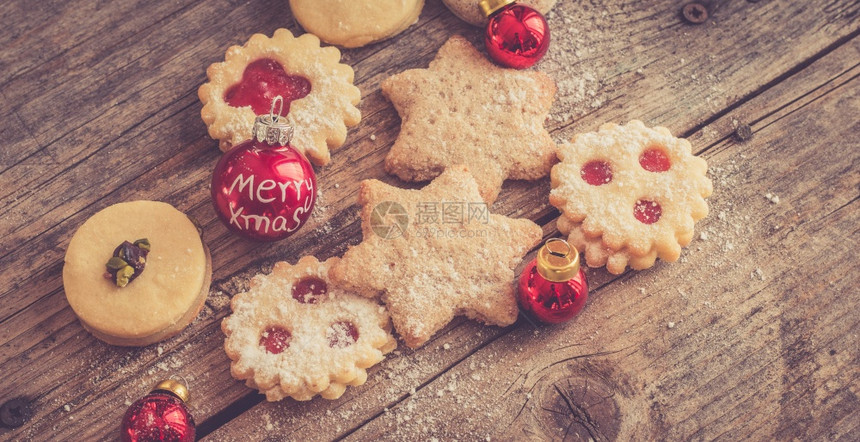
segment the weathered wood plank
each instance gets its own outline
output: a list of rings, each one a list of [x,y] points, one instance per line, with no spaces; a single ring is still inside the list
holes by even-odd
[[[680,264],[662,264],[652,271],[625,275],[624,279],[594,292],[589,319],[583,317],[562,329],[535,329],[522,322],[508,335],[488,329],[477,343],[472,341],[480,329],[468,322],[465,337],[456,329],[439,336],[429,351],[407,355],[408,365],[400,354],[384,362],[365,385],[330,404],[322,400],[299,405],[261,404],[212,433],[212,440],[233,440],[307,436],[322,440],[344,435],[345,422],[370,422],[352,435],[359,439],[428,437],[463,438],[563,437],[564,431],[543,433],[542,428],[572,428],[571,433],[598,440],[651,433],[656,437],[685,437],[684,431],[669,433],[674,422],[649,409],[659,396],[661,404],[692,411],[702,404],[714,420],[686,434],[708,439],[728,428],[737,428],[742,436],[750,416],[721,412],[728,407],[749,411],[759,406],[760,397],[745,397],[746,403],[725,405],[725,397],[709,410],[704,400],[684,406],[698,395],[736,395],[773,375],[767,370],[756,373],[763,361],[743,357],[766,335],[754,334],[718,323],[718,315],[746,321],[743,315],[727,313],[728,303],[716,301],[725,291],[705,284],[713,274],[733,270],[718,279],[738,285],[724,293],[755,294],[743,289],[753,271],[732,264],[723,254],[743,255],[742,243],[761,244],[760,232],[734,231],[737,222],[757,223],[751,215],[773,218],[765,192],[777,192],[786,203],[784,191],[798,183],[798,177],[782,183],[766,173],[775,169],[766,165],[755,171],[762,182],[745,183],[752,189],[768,189],[752,195],[740,185],[740,176],[753,173],[733,165],[731,172],[724,170],[742,154],[749,164],[767,164],[761,158],[795,148],[794,143],[771,146],[772,151],[753,156],[769,136],[779,141],[787,129],[804,135],[809,128],[789,122],[772,123],[803,107],[806,116],[822,110],[809,104],[826,93],[831,98],[846,93],[856,98],[860,88],[844,84],[860,73],[856,60],[860,50],[860,42],[856,39],[691,136],[698,149],[715,146],[705,154],[716,168],[717,190],[712,202],[713,214],[704,225],[710,241],[699,241]],[[729,347],[721,362],[740,365],[737,375],[749,378],[748,384],[733,390],[720,389],[726,379],[709,380],[705,394],[696,390],[695,378],[682,377],[673,384],[680,397],[667,394],[645,398],[651,403],[630,405],[630,396],[643,401],[643,383],[649,384],[648,395],[662,389],[653,383],[705,370],[710,360],[691,366],[686,354],[709,344],[722,333],[742,343],[734,350],[730,338],[716,342]],[[829,212],[845,202],[845,198],[826,198],[839,191],[856,189],[857,175],[852,182],[822,183],[832,189],[825,194],[809,195],[820,198],[809,207],[827,205]],[[754,124],[757,131],[776,131],[739,146],[732,135],[737,117]],[[831,133],[805,146],[804,153],[815,152],[830,139],[850,138],[857,124],[849,118]],[[763,315],[761,304],[773,304],[773,293],[767,298],[738,299],[740,312]],[[849,353],[839,365],[827,367],[831,371],[847,368],[858,359],[856,339],[839,347]],[[858,167],[856,154],[853,162],[831,163],[830,168],[814,167],[822,176],[839,176],[845,167]],[[437,378],[438,370],[424,375],[417,367],[436,366],[441,359],[454,367]],[[857,411],[856,396],[843,394],[835,399]],[[750,203],[721,221],[719,208],[731,213],[742,200]],[[599,288],[606,273],[591,271],[592,281]],[[818,418],[818,425],[838,422],[839,412],[830,419]],[[761,439],[781,433],[761,427]],[[857,285],[857,281],[843,278],[843,291]],[[807,187],[821,178],[801,174]],[[831,329],[836,332],[848,329],[837,319]],[[673,372],[668,369],[677,359],[684,361]],[[788,307],[767,314],[776,319]],[[849,386],[853,379],[848,374],[841,382]],[[797,427],[784,434],[804,434]],[[392,397],[400,397],[395,407],[387,400]],[[784,302],[790,305],[794,294],[787,294]],[[635,370],[644,370],[638,377],[630,377]],[[556,387],[573,403],[569,406]],[[514,422],[509,430],[498,425]],[[516,387],[517,395],[504,391]],[[781,244],[789,253],[796,249]],[[839,110],[851,116],[850,108]],[[784,284],[769,289],[777,292]],[[784,266],[793,262],[786,256]],[[626,360],[642,361],[640,366]],[[726,234],[714,231],[727,228]]]
[[[133,198],[163,199],[176,205],[205,224],[204,238],[214,253],[216,291],[236,294],[238,281],[279,259],[292,260],[307,252],[323,258],[342,252],[359,238],[354,201],[357,180],[375,177],[397,182],[383,173],[381,161],[398,132],[399,119],[378,91],[378,82],[403,68],[424,67],[451,32],[466,32],[473,40],[479,35],[451,16],[438,1],[429,1],[419,24],[396,39],[347,53],[364,96],[361,107],[365,117],[331,166],[320,171],[324,208],[296,239],[279,245],[248,244],[228,234],[215,218],[208,201],[208,175],[217,157],[200,121],[194,92],[208,63],[220,59],[227,45],[242,42],[251,32],[267,32],[292,23],[285,8],[266,15],[259,12],[272,2],[206,2],[193,5],[148,28],[136,28],[114,51],[128,51],[112,61],[98,61],[113,55],[109,45],[90,54],[85,45],[67,48],[54,72],[71,74],[61,82],[35,67],[14,79],[18,92],[3,84],[2,131],[19,137],[13,147],[34,153],[30,157],[11,156],[0,174],[1,204],[10,210],[0,217],[0,325],[0,369],[9,374],[0,385],[0,398],[21,394],[32,396],[38,408],[33,422],[18,431],[0,430],[2,437],[45,438],[98,437],[113,433],[125,406],[165,375],[185,376],[193,388],[195,416],[203,423],[250,393],[230,377],[217,321],[226,313],[225,294],[213,295],[204,314],[181,335],[158,346],[127,350],[104,346],[80,329],[63,298],[59,276],[64,246],[75,227],[102,206]],[[557,80],[588,78],[581,92],[577,84],[563,85],[552,128],[559,139],[602,121],[636,117],[686,131],[750,95],[841,38],[856,32],[857,5],[836,2],[819,12],[802,5],[733,3],[716,9],[717,24],[692,27],[680,24],[673,1],[653,5],[646,1],[622,7],[564,2],[551,18],[557,38],[544,66]],[[326,408],[336,406],[325,422],[343,421],[340,429],[319,434],[334,436],[351,430],[406,394],[391,376],[408,371],[410,388],[433,380],[445,370],[504,332],[457,320],[432,345],[448,345],[455,351],[433,348],[393,358],[371,374],[369,385],[350,391],[337,405],[315,400],[282,421],[292,432],[317,423]],[[547,183],[508,183],[493,211],[542,219],[554,213],[537,195],[546,194]],[[7,109],[21,112],[22,127],[49,120],[44,138],[29,141],[9,121]],[[261,407],[256,408],[220,434],[261,429],[251,418]],[[85,72],[90,66],[106,68],[116,77],[101,85],[105,77]],[[118,166],[121,174],[103,177],[104,163]],[[584,52],[574,60],[560,55],[574,47]],[[609,276],[598,271],[594,283],[609,282]],[[725,125],[704,136],[723,137]],[[81,95],[80,99],[58,103],[57,98]],[[721,68],[712,81],[705,75]],[[410,367],[424,361],[428,368]],[[43,81],[55,81],[40,91]],[[784,35],[793,43],[785,48]],[[376,394],[383,399],[367,403]]]
[[[847,81],[818,97],[806,97],[795,110],[780,109],[754,126],[755,138],[746,144],[725,140],[704,153],[714,166],[717,187],[711,202],[717,216],[702,223],[709,240],[697,242],[682,262],[627,276],[624,281],[596,291],[586,313],[569,326],[535,330],[524,325],[495,340],[350,436],[358,440],[437,436],[448,439],[543,437],[596,440],[641,438],[672,439],[836,439],[858,433],[856,414],[860,406],[856,390],[860,353],[857,287],[853,247],[843,247],[857,232],[860,176],[856,113],[860,110],[860,70],[855,66]],[[857,47],[848,47],[841,61],[857,60]],[[766,192],[780,196],[778,205],[765,198]],[[745,110],[753,115],[762,110],[752,103]],[[846,151],[841,143],[845,140],[855,148]],[[828,211],[821,202],[832,201]]]

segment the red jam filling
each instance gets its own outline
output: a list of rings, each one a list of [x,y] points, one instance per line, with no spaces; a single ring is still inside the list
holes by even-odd
[[[244,71],[242,79],[239,83],[233,85],[226,91],[224,99],[230,106],[237,107],[250,106],[256,115],[268,114],[271,109],[273,99],[279,95],[284,99],[282,115],[288,115],[291,101],[302,98],[308,95],[311,90],[311,85],[308,80],[300,76],[295,76],[287,74],[281,64],[272,59],[264,58],[249,63]]]
[[[322,279],[315,277],[305,277],[293,285],[292,292],[292,297],[301,303],[316,304],[319,300],[319,298],[327,293],[327,283]]]
[[[327,333],[330,348],[345,348],[355,343],[359,336],[358,330],[353,323],[346,321],[339,321],[332,324],[331,325]]]
[[[640,165],[646,170],[652,172],[663,172],[669,170],[671,166],[670,160],[664,151],[658,148],[649,148],[642,153],[639,159]]]
[[[264,347],[268,353],[275,354],[279,354],[289,347],[291,337],[291,333],[283,327],[277,326],[271,326],[266,328],[261,336],[259,344]]]
[[[612,179],[612,171],[610,166],[607,162],[599,160],[593,160],[584,165],[581,170],[581,176],[584,181],[591,185],[597,186],[609,183]]]
[[[659,203],[649,200],[640,199],[636,203],[634,209],[634,217],[639,221],[645,224],[652,224],[658,221],[662,214],[662,209]]]

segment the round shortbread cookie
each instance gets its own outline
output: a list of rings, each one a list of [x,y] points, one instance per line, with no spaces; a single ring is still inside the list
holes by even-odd
[[[225,61],[210,65],[207,70],[208,81],[198,88],[198,96],[203,104],[201,115],[211,137],[220,140],[219,148],[225,152],[235,145],[251,138],[253,125],[257,116],[271,112],[271,100],[282,94],[285,113],[294,129],[291,144],[303,153],[316,165],[326,165],[330,160],[330,150],[341,146],[345,141],[348,126],[354,126],[361,120],[361,114],[357,107],[361,97],[359,89],[353,85],[354,71],[347,64],[339,63],[340,51],[334,47],[320,47],[320,39],[310,33],[295,37],[286,29],[277,29],[271,38],[256,33],[242,46],[232,46],[226,52]],[[237,107],[228,103],[228,95],[235,87],[244,88],[249,100],[264,103],[257,106],[241,104]],[[256,79],[262,76],[267,77],[261,81]],[[249,67],[253,73],[248,75]],[[277,91],[269,89],[279,87]]]
[[[211,262],[208,251],[200,238],[197,228],[186,215],[166,203],[153,201],[134,201],[112,205],[98,212],[81,225],[72,238],[66,252],[63,270],[63,283],[67,300],[84,327],[98,338],[113,345],[130,346],[147,345],[167,338],[177,333],[190,323],[199,312],[206,298],[211,278]],[[125,241],[133,241],[146,237],[151,245],[143,271],[125,287],[118,287],[114,281],[105,278],[106,263],[111,257],[115,248]]]
[[[602,246],[616,252],[623,251],[634,257],[645,257],[653,253],[662,260],[673,261],[679,259],[681,248],[691,241],[695,222],[708,214],[708,206],[704,199],[712,193],[712,182],[706,177],[707,165],[703,159],[692,155],[690,142],[672,136],[668,129],[662,127],[648,128],[642,122],[633,120],[626,125],[603,124],[597,132],[576,135],[572,141],[560,146],[559,157],[562,162],[552,168],[550,202],[562,211],[563,216],[578,226],[587,238],[600,240]]]
[[[481,9],[478,0],[443,0],[443,2],[457,17],[474,26],[486,26],[488,20]],[[527,5],[537,10],[543,14],[547,14],[551,8],[555,5],[556,0],[521,0],[516,3]]]
[[[416,22],[424,4],[424,0],[290,0],[290,6],[295,18],[305,30],[319,37],[322,41],[348,48],[360,47],[398,34]]]
[[[222,321],[222,329],[226,336],[224,347],[231,362],[231,372],[234,377],[265,394],[270,402],[289,396],[297,400],[309,400],[318,394],[327,399],[336,399],[343,394],[347,385],[362,385],[367,379],[366,369],[382,360],[384,354],[396,348],[396,342],[390,332],[390,319],[384,308],[373,301],[345,291],[331,284],[328,275],[329,268],[339,259],[332,258],[321,264],[313,256],[306,256],[293,266],[283,262],[276,263],[271,274],[255,276],[251,281],[249,291],[234,296],[231,303],[233,313]]]

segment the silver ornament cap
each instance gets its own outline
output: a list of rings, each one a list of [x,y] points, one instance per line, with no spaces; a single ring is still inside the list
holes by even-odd
[[[283,99],[280,95],[273,99],[270,114],[256,117],[253,129],[253,138],[258,141],[272,145],[281,145],[286,146],[292,138],[294,129],[285,118],[280,115],[283,109]],[[274,113],[277,106],[278,112]]]

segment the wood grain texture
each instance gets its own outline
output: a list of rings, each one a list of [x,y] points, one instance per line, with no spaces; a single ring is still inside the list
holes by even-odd
[[[362,121],[318,176],[323,192],[315,215],[297,236],[278,244],[247,243],[227,233],[211,209],[207,185],[219,153],[200,119],[196,89],[205,79],[205,67],[256,32],[270,34],[280,26],[299,32],[283,2],[271,0],[187,2],[79,1],[42,3],[4,2],[0,9],[5,25],[0,32],[0,203],[0,366],[0,402],[17,395],[33,399],[35,415],[23,428],[0,430],[0,439],[113,439],[126,406],[165,376],[183,377],[192,389],[191,405],[202,432],[214,440],[459,437],[591,439],[858,439],[858,280],[854,258],[857,238],[860,167],[857,3],[849,1],[709,2],[711,21],[695,27],[682,22],[676,2],[560,2],[549,16],[554,41],[541,66],[561,87],[548,127],[558,141],[607,121],[641,119],[686,135],[710,164],[715,187],[710,216],[697,227],[708,239],[696,239],[679,262],[614,277],[599,269],[588,273],[594,291],[588,307],[576,321],[562,327],[536,329],[524,321],[503,330],[457,319],[419,351],[400,350],[370,372],[368,383],[333,401],[262,403],[259,396],[231,378],[218,322],[229,312],[228,297],[242,290],[245,279],[281,260],[338,255],[360,240],[356,201],[357,182],[368,177],[412,188],[383,172],[382,160],[398,134],[400,119],[379,91],[380,81],[404,69],[425,67],[448,36],[458,32],[477,43],[481,34],[449,13],[439,1],[428,1],[418,23],[396,38],[344,53],[362,92]],[[62,258],[71,233],[88,217],[109,204],[139,198],[168,201],[200,222],[213,255],[214,287],[203,313],[178,337],[139,350],[110,347],[92,338],[79,326],[62,293]],[[547,204],[548,180],[507,183],[492,211],[536,220],[553,237],[557,212]],[[738,124],[750,124],[755,136],[744,144],[731,137]]]
[[[319,410],[262,404],[212,433],[213,440],[239,440],[254,422],[274,422],[273,429],[259,428],[254,436],[301,434],[312,429],[322,440],[341,434],[336,425],[363,411],[389,388],[388,366],[401,389],[402,398],[379,414],[367,416],[365,424],[349,436],[359,440],[433,436],[455,438],[609,440],[638,438],[703,439],[848,437],[859,431],[852,417],[860,406],[856,394],[858,351],[856,303],[849,295],[856,287],[850,250],[838,246],[856,232],[858,217],[850,208],[857,205],[860,156],[855,148],[844,162],[828,161],[843,151],[840,142],[857,130],[858,85],[860,42],[856,39],[691,136],[696,141],[715,134],[718,127],[730,128],[737,114],[747,117],[756,131],[751,142],[738,143],[729,131],[699,148],[712,165],[716,188],[711,200],[712,216],[703,222],[702,231],[708,234],[676,264],[659,264],[655,269],[626,275],[605,285],[598,279],[588,310],[568,327],[535,329],[525,322],[507,333],[491,334],[481,340],[479,350],[463,358],[476,345],[457,335],[434,342],[434,350],[453,362],[451,368],[428,382],[412,381],[413,369],[394,358],[384,363],[380,384],[341,402],[320,421]],[[827,371],[827,386],[810,382],[805,393],[796,392],[790,360],[802,361],[815,371]],[[789,134],[806,134],[795,164],[786,164],[781,154]],[[797,219],[795,204],[807,211],[825,210],[803,222],[786,222],[787,213]],[[782,404],[798,394],[818,397],[789,411]],[[830,252],[827,262],[812,264],[819,254],[809,248]],[[800,409],[809,414],[804,424],[792,420]],[[803,199],[811,197],[828,201],[827,209]],[[817,173],[796,175],[787,172],[808,167]],[[798,296],[818,283],[823,292]],[[764,196],[768,193],[780,195],[780,204],[773,204]],[[813,276],[798,269],[826,268]],[[793,244],[800,232],[807,242]],[[811,234],[823,241],[809,243]],[[810,156],[817,158],[814,164],[805,164]],[[826,311],[834,317],[814,317]]]

